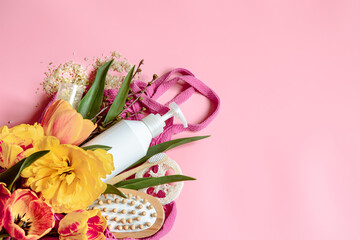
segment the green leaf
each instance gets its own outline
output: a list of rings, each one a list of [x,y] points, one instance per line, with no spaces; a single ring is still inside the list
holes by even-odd
[[[132,179],[121,181],[115,184],[113,184],[113,186],[118,187],[123,187],[121,186],[131,184],[143,181],[147,179],[146,177],[144,178],[138,178]]]
[[[114,185],[118,187],[130,189],[137,190],[154,186],[170,183],[175,182],[193,180],[197,180],[194,178],[182,175],[168,175],[170,176],[154,177],[142,178],[142,180],[140,181],[131,181],[135,179],[133,179],[120,182]]]
[[[35,161],[43,156],[49,152],[48,150],[44,151],[40,151],[33,154],[28,157],[23,159],[14,165],[10,168],[0,174],[0,182],[5,182],[8,187],[10,191],[15,181],[19,178],[22,171],[23,170],[29,166]]]
[[[124,194],[118,189],[114,186],[110,184],[107,184],[107,187],[105,191],[104,190],[104,194],[115,194],[120,196],[124,198],[127,198],[125,194]]]
[[[102,66],[98,68],[95,79],[91,87],[80,103],[77,111],[86,119],[90,119],[94,117],[99,111],[103,100],[104,89],[105,85],[105,79],[108,71],[113,61],[113,59]]]
[[[136,66],[133,66],[125,78],[118,92],[116,97],[109,110],[105,118],[104,123],[105,124],[106,124],[116,118],[122,111],[125,105],[126,100],[129,92],[130,86],[134,71],[135,67]]]
[[[81,147],[85,150],[91,150],[93,151],[97,149],[103,149],[107,151],[111,150],[113,148],[108,146],[102,145],[88,145],[90,146]]]
[[[211,136],[195,136],[197,137],[181,138],[172,140],[156,145],[153,146],[149,148],[147,153],[146,156],[145,156],[136,162],[126,169],[124,171],[134,167],[144,162],[154,155],[159,153],[164,152],[171,149],[181,145],[184,144],[191,142],[200,140]]]

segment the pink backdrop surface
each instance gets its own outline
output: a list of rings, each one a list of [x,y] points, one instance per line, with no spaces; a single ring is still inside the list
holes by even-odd
[[[219,94],[222,101],[221,111],[216,120],[206,129],[196,134],[182,134],[178,137],[212,134],[211,138],[170,151],[169,155],[181,165],[184,174],[198,178],[196,182],[187,182],[177,202],[178,216],[172,231],[163,239],[235,239],[258,240],[360,239],[360,67],[360,2],[356,0],[315,0],[293,1],[280,0],[228,1],[153,0],[145,1],[108,1],[0,1],[0,112],[0,124],[29,122],[37,118],[46,103],[45,95],[36,91],[42,81],[49,62],[59,64],[72,59],[77,61],[117,50],[126,56],[134,64],[144,57],[143,78],[150,79],[153,73],[162,74],[175,67],[187,68]],[[200,121],[210,109],[208,102],[200,96],[196,96],[184,105],[184,111],[191,122]]]

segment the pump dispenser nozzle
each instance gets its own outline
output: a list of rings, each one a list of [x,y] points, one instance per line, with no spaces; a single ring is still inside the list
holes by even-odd
[[[142,120],[149,129],[151,133],[153,138],[157,136],[161,133],[163,132],[163,128],[166,126],[165,121],[170,118],[174,116],[175,116],[180,119],[180,120],[186,129],[188,126],[186,119],[178,105],[174,102],[173,102],[169,104],[170,109],[167,113],[162,116],[159,114],[153,115],[155,114],[151,114],[142,119]]]
[[[169,104],[170,110],[165,114],[161,117],[164,122],[168,119],[172,117],[172,116],[176,116],[181,121],[185,128],[189,127],[188,126],[187,122],[184,115],[183,114],[179,106],[174,102],[173,102]]]

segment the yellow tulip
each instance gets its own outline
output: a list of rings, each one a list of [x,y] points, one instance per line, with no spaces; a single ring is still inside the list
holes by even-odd
[[[43,129],[39,124],[31,125],[26,124],[22,124],[9,129],[6,125],[0,128],[0,167],[5,168],[9,168],[27,156],[25,152],[33,147],[35,142],[44,138],[44,133]]]
[[[111,173],[114,168],[112,155],[102,149],[98,149],[94,151],[88,150],[86,151],[79,147],[68,144],[60,144],[58,139],[54,137],[48,137],[36,143],[33,149],[41,150],[50,149],[50,152],[37,160],[28,167],[22,171],[21,176],[26,179],[25,186],[29,186],[33,190],[40,193],[43,198],[51,205],[56,213],[68,213],[80,209],[85,209],[95,201],[105,190],[107,185],[100,179]]]
[[[97,126],[91,121],[87,119],[83,119],[82,115],[75,110],[67,101],[61,99],[54,102],[46,111],[43,119],[41,123],[44,129],[45,136],[54,136],[58,138],[62,144],[67,144],[78,145],[88,138],[91,133]]]

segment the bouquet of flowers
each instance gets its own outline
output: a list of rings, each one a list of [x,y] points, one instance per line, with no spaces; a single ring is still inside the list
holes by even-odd
[[[140,175],[132,175],[119,181],[108,183],[103,180],[114,170],[113,155],[108,151],[115,146],[93,145],[85,144],[105,131],[112,131],[111,127],[125,119],[139,120],[149,113],[147,108],[142,105],[142,95],[158,78],[155,74],[149,83],[141,82],[142,90],[135,90],[132,85],[139,77],[143,60],[137,66],[132,66],[115,51],[111,56],[104,59],[97,58],[89,74],[82,65],[69,62],[59,66],[50,68],[42,85],[46,93],[52,97],[39,122],[31,125],[23,124],[14,127],[2,126],[0,132],[0,239],[8,237],[20,240],[32,240],[48,237],[63,239],[96,239],[114,238],[110,230],[114,230],[108,223],[109,219],[119,224],[116,231],[129,234],[115,236],[120,237],[145,237],[156,233],[161,227],[166,216],[167,205],[173,198],[159,206],[165,211],[165,217],[156,222],[134,225],[131,221],[140,221],[140,215],[146,215],[145,210],[129,220],[107,214],[107,210],[98,206],[108,203],[127,203],[133,205],[137,204],[136,200],[143,203],[135,206],[139,210],[146,206],[148,210],[159,205],[156,201],[166,197],[173,190],[172,186],[194,178],[182,175],[177,165],[168,164],[166,171],[160,171],[160,164],[150,167]],[[146,155],[127,168],[123,172],[144,163],[153,157],[182,144],[202,139],[208,136],[201,136],[159,142],[151,146]],[[148,199],[145,193],[154,196],[149,198],[152,205],[146,205]],[[113,208],[111,214],[117,214],[120,209]],[[151,213],[151,217],[158,218],[157,213]],[[128,210],[128,214],[134,214],[135,210]],[[153,232],[145,231],[153,228],[157,225]],[[123,208],[119,214],[127,213]],[[137,236],[136,232],[146,232]],[[142,190],[144,195],[136,193]]]

